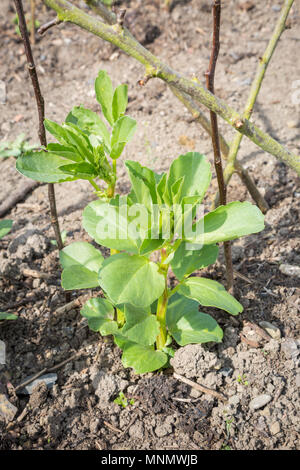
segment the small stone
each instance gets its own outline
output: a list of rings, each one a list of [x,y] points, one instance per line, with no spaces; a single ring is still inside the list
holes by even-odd
[[[281,334],[280,329],[271,323],[266,321],[263,321],[259,322],[259,324],[273,339],[280,340],[281,336]]]
[[[238,395],[234,395],[230,397],[228,402],[230,403],[228,404],[234,405],[238,405],[240,401],[240,397]]]
[[[297,373],[296,378],[296,385],[299,389],[300,385],[300,373]]]
[[[142,421],[136,421],[129,429],[129,434],[131,438],[142,439],[144,434],[144,426]]]
[[[291,338],[286,338],[286,340],[282,343],[281,348],[285,355],[287,359],[291,359],[296,360],[298,356],[299,352],[297,342]]]
[[[298,266],[291,265],[287,264],[281,264],[279,268],[280,271],[284,274],[289,276],[294,277],[300,278],[300,267]]]
[[[224,367],[226,368],[223,368],[219,371],[220,375],[224,376],[225,377],[229,377],[231,376],[233,372],[233,368],[228,367]]]
[[[280,347],[280,345],[278,341],[274,339],[272,339],[267,343],[266,343],[264,347],[264,351],[269,351],[278,352]]]
[[[270,431],[272,435],[275,435],[279,433],[280,431],[280,423],[277,421],[273,423],[272,424],[270,427]]]
[[[155,434],[159,437],[163,437],[172,433],[173,429],[172,428],[172,424],[174,421],[173,417],[172,416],[168,416],[163,424],[156,426],[155,430]]]
[[[6,85],[4,81],[2,80],[0,80],[0,104],[5,104],[6,102]]]
[[[21,389],[17,392],[17,394],[24,395],[30,395],[32,394],[35,387],[43,381],[46,385],[48,389],[52,388],[55,383],[57,380],[57,374],[55,373],[50,373],[42,376],[38,378]],[[25,378],[23,382],[24,382],[31,378],[33,376],[28,376],[30,377]]]
[[[0,364],[5,365],[6,363],[6,347],[5,343],[1,340],[0,341]]]
[[[10,403],[5,394],[0,394],[0,417],[4,418],[5,422],[9,422],[13,420],[18,410],[14,405]]]
[[[274,12],[279,12],[281,9],[282,8],[278,5],[272,5],[272,7],[271,7]]]
[[[270,411],[269,407],[268,407],[264,408],[264,409],[260,411],[260,413],[262,416],[269,417],[270,415]]]
[[[263,407],[271,401],[272,397],[269,395],[265,394],[261,394],[250,401],[249,406],[253,411],[257,410]]]
[[[289,120],[291,121],[287,121],[287,127],[291,128],[295,128],[299,127],[299,122],[294,120]]]

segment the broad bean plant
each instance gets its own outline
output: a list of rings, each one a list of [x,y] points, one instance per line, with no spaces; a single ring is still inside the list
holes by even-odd
[[[210,165],[205,156],[197,152],[189,152],[173,160],[168,172],[159,174],[135,161],[127,160],[125,164],[132,187],[127,195],[115,195],[116,168],[114,163],[133,134],[136,124],[134,120],[124,115],[127,104],[127,87],[123,84],[113,92],[110,79],[102,70],[96,80],[96,95],[105,118],[112,128],[111,136],[98,115],[81,107],[74,108],[62,126],[45,120],[46,128],[59,140],[59,144],[49,144],[46,152],[35,152],[18,160],[17,167],[24,174],[46,182],[59,182],[83,178],[95,185],[98,177],[108,185],[105,191],[96,186],[98,198],[87,205],[83,213],[83,227],[96,243],[78,242],[70,244],[59,253],[62,267],[62,287],[67,290],[99,288],[99,296],[89,299],[81,310],[82,317],[86,317],[90,328],[104,336],[113,335],[115,343],[121,348],[123,367],[130,367],[139,374],[158,370],[167,366],[176,344],[182,346],[192,343],[222,342],[223,331],[212,316],[200,311],[200,307],[215,307],[237,316],[243,309],[242,305],[217,281],[197,276],[200,270],[214,263],[218,256],[218,243],[261,231],[264,227],[263,215],[257,207],[247,202],[232,202],[204,215],[202,202],[212,177]],[[109,248],[111,255],[105,259],[96,244]],[[177,279],[173,287],[169,282],[171,270]]]

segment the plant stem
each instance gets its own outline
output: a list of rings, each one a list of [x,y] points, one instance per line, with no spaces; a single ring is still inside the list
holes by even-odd
[[[214,82],[215,72],[220,46],[219,36],[220,32],[221,6],[221,0],[215,0],[213,7],[213,43],[210,60],[208,71],[206,73],[206,85],[208,90],[212,93],[214,93]],[[224,183],[220,145],[219,140],[217,116],[215,112],[210,111],[211,127],[212,131],[211,135],[214,154],[214,162],[218,183],[221,205],[226,205],[226,187]],[[233,292],[233,270],[231,250],[231,244],[229,240],[223,243],[224,249],[227,281],[227,289],[231,292]]]
[[[40,88],[30,43],[27,30],[23,7],[22,0],[14,0],[15,5],[19,20],[19,26],[21,35],[23,42],[28,65],[29,75],[30,75],[35,95],[38,110],[39,122],[39,132],[38,132],[41,145],[45,147],[47,146],[46,134],[44,124],[44,100]],[[63,249],[63,244],[60,231],[57,214],[55,197],[54,184],[48,184],[48,193],[51,217],[51,223],[54,231],[58,249],[59,250]]]
[[[74,23],[90,32],[115,45],[144,65],[146,69],[146,74],[157,77],[165,81],[169,85],[171,85],[186,93],[205,106],[216,113],[226,121],[239,132],[245,135],[257,145],[265,151],[273,155],[293,169],[300,175],[300,158],[284,147],[269,135],[261,130],[253,123],[246,119],[245,120],[223,100],[219,99],[198,83],[179,74],[145,48],[136,40],[126,28],[116,24],[110,25],[104,23],[96,18],[89,15],[66,0],[43,0],[45,4],[56,11],[59,19],[63,21]],[[96,0],[90,0],[90,4],[98,6],[100,2]]]
[[[267,68],[282,34],[285,29],[286,21],[288,15],[294,1],[295,0],[285,0],[281,10],[281,12],[270,40],[264,53],[260,60],[256,71],[256,75],[252,83],[251,89],[248,97],[243,115],[244,120],[250,118],[265,75]],[[236,164],[236,160],[243,134],[237,133],[230,147],[228,157],[228,161],[224,171],[224,175],[225,183],[228,184],[233,174],[237,169]],[[217,207],[220,196],[219,192],[215,199],[215,206]]]
[[[165,345],[167,340],[166,317],[166,313],[168,301],[167,278],[166,279],[166,286],[164,291],[162,295],[158,300],[157,310],[156,317],[160,325],[160,330],[156,340],[156,348],[159,350],[163,349]]]
[[[35,43],[35,9],[36,7],[35,0],[30,0],[31,14],[31,41],[34,46]]]
[[[102,190],[101,189],[97,184],[96,184],[94,180],[90,179],[89,181],[92,186],[94,187],[97,192]]]

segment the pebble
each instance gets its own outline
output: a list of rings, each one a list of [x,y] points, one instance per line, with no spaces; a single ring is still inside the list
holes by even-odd
[[[273,423],[272,424],[270,427],[270,431],[272,435],[275,435],[279,433],[280,431],[280,423],[277,421]]]
[[[50,373],[42,376],[38,378],[18,391],[17,394],[24,395],[31,395],[33,391],[33,389],[40,383],[44,381],[48,389],[52,388],[55,383],[57,380],[57,374],[55,373]],[[25,378],[23,382],[24,382],[31,378],[33,376],[28,376],[30,377]]]
[[[268,403],[270,402],[272,398],[270,395],[266,394],[262,394],[258,396],[251,400],[249,405],[250,409],[255,410],[257,410],[263,407]]]
[[[225,377],[229,377],[231,376],[233,372],[233,368],[228,367],[224,367],[226,368],[223,368],[219,371],[220,375],[224,376]]]
[[[294,120],[291,120],[287,122],[287,127],[291,128],[295,128],[299,127],[299,122]]]
[[[1,340],[0,341],[0,364],[5,365],[6,363],[6,347],[5,343]]]
[[[273,339],[280,340],[281,336],[281,334],[280,329],[271,323],[266,321],[263,321],[259,322],[259,324]]]
[[[5,104],[6,102],[6,85],[4,81],[2,80],[0,80],[0,104]]]
[[[296,277],[300,278],[300,266],[296,266],[287,264],[281,264],[279,268],[280,271],[284,274],[292,277]]]
[[[5,394],[0,394],[0,417],[4,418],[6,422],[12,421],[14,418],[18,410],[14,405],[10,403]]]
[[[230,397],[229,400],[229,404],[234,405],[238,405],[240,401],[240,399],[239,395],[234,395]]]
[[[291,359],[296,360],[299,354],[297,342],[291,338],[286,338],[286,340],[282,343],[281,348],[285,355],[287,359]]]

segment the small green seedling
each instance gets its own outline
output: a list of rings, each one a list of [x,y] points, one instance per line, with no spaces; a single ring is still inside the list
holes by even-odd
[[[111,129],[109,130],[98,114],[81,106],[74,107],[61,125],[47,119],[44,122],[46,128],[56,139],[59,143],[49,143],[46,151],[32,152],[18,158],[16,167],[19,172],[35,180],[47,183],[59,183],[81,179],[88,180],[94,188],[98,196],[109,199],[114,196],[117,173],[116,161],[121,155],[127,143],[131,140],[136,128],[136,121],[125,114],[128,102],[127,85],[121,84],[114,90],[109,75],[104,71],[100,71],[95,81],[95,87],[96,97],[100,105],[104,116]],[[98,184],[99,180],[105,183],[106,187],[104,191]]]
[[[129,403],[128,400],[124,394],[124,393],[120,391],[118,396],[114,401],[117,405],[122,406],[124,408],[125,408],[129,405],[133,405],[134,403],[134,399],[129,400]]]
[[[61,233],[61,237],[63,245],[64,245],[67,238],[67,232],[66,230],[62,230]],[[55,239],[51,239],[50,242],[52,245],[57,246],[57,241]]]
[[[241,375],[238,375],[237,380],[238,383],[244,386],[248,386],[248,382],[247,378],[245,374]]]
[[[31,151],[38,148],[38,144],[30,144],[26,141],[24,132],[23,134],[22,132],[13,142],[0,142],[0,158],[17,157],[18,157]]]
[[[19,19],[17,14],[16,14],[12,22],[16,25],[15,27],[15,31],[21,38],[21,34],[19,26]],[[32,31],[31,30],[31,26],[32,22],[31,17],[30,19],[26,19],[26,27],[28,32]],[[37,20],[35,20],[34,23],[35,29],[38,29],[40,26],[40,22]]]
[[[17,315],[8,313],[6,312],[0,312],[0,321],[5,320],[15,320],[19,317]]]
[[[7,234],[10,232],[14,221],[7,219],[0,221],[0,240]]]

